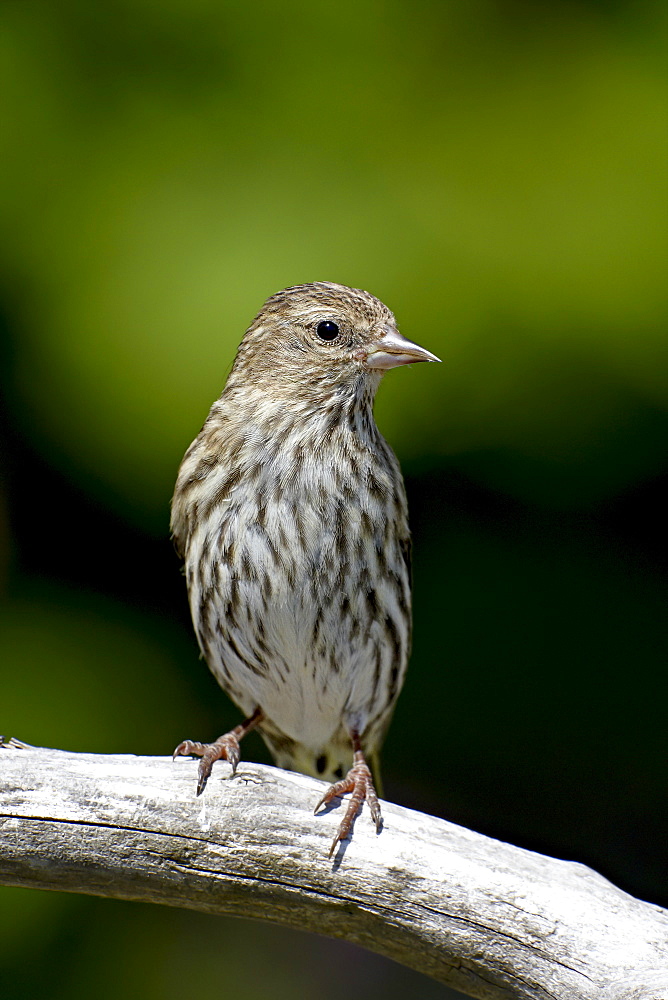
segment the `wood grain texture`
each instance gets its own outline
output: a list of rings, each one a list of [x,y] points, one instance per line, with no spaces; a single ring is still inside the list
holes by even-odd
[[[342,845],[333,862],[326,855],[339,818],[336,809],[315,817],[311,813],[323,790],[323,783],[298,774],[243,762],[233,779],[228,764],[217,763],[203,796],[195,798],[196,760],[74,753],[34,748],[11,741],[0,746],[0,882],[9,885],[79,892],[264,919],[345,939],[397,960],[479,1000],[668,1000],[668,912],[632,898],[583,865],[537,855],[391,803],[383,803],[384,828],[378,836],[365,811],[357,818],[353,840]]]

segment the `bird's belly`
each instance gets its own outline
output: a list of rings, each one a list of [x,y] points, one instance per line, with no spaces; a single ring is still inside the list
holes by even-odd
[[[258,518],[246,509],[227,511],[207,549],[212,551],[207,573],[199,560],[199,585],[190,584],[191,606],[202,650],[219,683],[246,714],[260,706],[274,727],[288,738],[315,751],[327,744],[343,725],[361,730],[396,698],[405,667],[410,626],[408,573],[397,532],[378,537],[363,528],[361,518],[348,511],[343,516],[302,502],[296,517],[294,504],[289,510],[279,505]]]

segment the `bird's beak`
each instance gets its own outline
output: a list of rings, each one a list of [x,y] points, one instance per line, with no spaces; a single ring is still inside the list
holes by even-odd
[[[375,369],[387,370],[397,366],[421,362],[440,362],[439,358],[427,350],[403,337],[397,330],[391,327],[385,327],[383,334],[372,346],[365,360],[368,367]]]

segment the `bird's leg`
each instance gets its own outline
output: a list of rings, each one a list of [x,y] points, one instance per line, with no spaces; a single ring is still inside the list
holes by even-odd
[[[352,793],[347,809],[329,851],[329,858],[333,855],[339,843],[349,836],[355,818],[365,799],[368,803],[377,832],[381,832],[382,820],[380,806],[371,771],[367,764],[362,749],[359,734],[352,730],[351,736],[353,748],[353,765],[345,777],[328,788],[316,807],[315,812],[323,805],[348,792]]]
[[[173,759],[180,755],[201,757],[198,773],[197,795],[201,794],[211,773],[213,763],[218,760],[224,759],[230,762],[234,775],[240,759],[240,753],[239,742],[244,736],[264,720],[264,712],[258,707],[250,716],[232,730],[218,738],[215,742],[208,744],[186,740],[179,744],[174,750]]]

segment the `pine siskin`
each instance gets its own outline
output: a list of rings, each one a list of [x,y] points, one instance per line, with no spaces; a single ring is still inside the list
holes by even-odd
[[[353,793],[329,854],[349,835],[354,817],[365,799],[378,831],[381,826],[380,808],[367,758],[379,750],[404,678],[410,646],[410,542],[404,486],[397,459],[377,429],[371,407],[384,371],[396,366],[440,359],[399,334],[392,312],[369,292],[325,282],[290,287],[269,298],[245,334],[224,390],[181,464],[172,504],[172,530],[177,549],[183,558],[193,621],[202,653],[221,686],[247,718],[242,724],[209,745],[184,740],[173,754],[201,756],[197,794],[202,791],[215,760],[225,758],[237,769],[240,738],[257,726],[279,766],[334,781],[316,808],[347,792]]]

